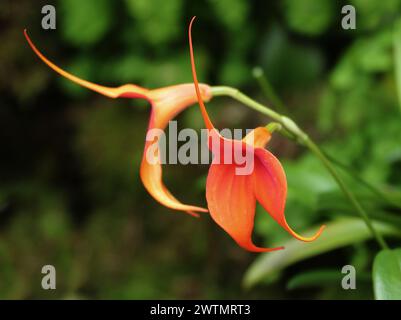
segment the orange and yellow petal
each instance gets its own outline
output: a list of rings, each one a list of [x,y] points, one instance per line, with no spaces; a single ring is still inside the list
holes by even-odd
[[[126,84],[116,88],[99,85],[82,79],[74,75],[73,75],[59,67],[44,56],[40,51],[34,44],[28,35],[27,31],[24,29],[24,34],[28,43],[37,56],[46,64],[57,73],[71,81],[79,85],[104,95],[113,98],[123,97],[138,98],[142,98],[147,99],[147,94],[149,90],[132,84]]]
[[[152,104],[153,110],[155,115],[154,120],[154,126],[158,128],[163,129],[167,126],[169,121],[176,117],[179,113],[190,106],[194,105],[198,101],[193,84],[186,83],[188,84],[181,84],[148,91],[147,97]],[[202,100],[208,101],[212,98],[211,89],[207,84],[200,84],[201,96]]]
[[[161,204],[171,209],[182,211],[184,211],[194,216],[199,216],[194,212],[209,212],[205,208],[189,205],[184,204],[177,200],[168,190],[164,184],[162,180],[162,169],[160,163],[152,164],[147,161],[145,156],[144,156],[141,163],[140,172],[140,176],[143,184],[146,189],[153,198]]]
[[[52,69],[60,75],[77,84],[111,98],[142,98],[148,100],[152,106],[151,118],[149,122],[149,129],[154,128],[164,129],[170,120],[174,118],[177,114],[187,107],[195,103],[197,100],[195,89],[192,84],[185,84],[172,86],[153,90],[149,90],[133,84],[126,84],[115,88],[99,85],[82,79],[62,69],[45,57],[30,39],[26,30],[24,30],[24,34],[29,45],[39,58]],[[142,162],[140,172],[141,179],[145,187],[152,196],[159,202],[169,208],[188,212],[190,214],[197,216],[196,212],[207,212],[207,210],[200,207],[182,204],[168,191],[162,181],[162,169],[160,163],[156,164],[151,164],[147,162],[145,158],[146,150],[148,144],[146,142],[145,147],[145,153]],[[211,91],[209,86],[201,84],[202,98],[208,101],[211,97]]]
[[[152,140],[146,140],[140,170],[140,174],[141,180],[145,188],[154,199],[163,205],[171,209],[184,211],[191,215],[198,217],[198,215],[194,212],[208,212],[208,210],[204,208],[196,206],[183,204],[174,197],[165,186],[162,180],[162,172],[160,146],[158,140],[159,139],[156,134]],[[154,127],[154,113],[152,110],[148,131],[154,129],[159,129]]]

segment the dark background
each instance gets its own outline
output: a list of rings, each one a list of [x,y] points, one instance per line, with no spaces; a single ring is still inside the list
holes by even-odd
[[[253,67],[260,67],[286,105],[284,112],[290,116],[338,160],[350,166],[351,170],[393,198],[400,199],[401,171],[401,144],[400,85],[395,76],[401,60],[395,49],[401,40],[396,34],[394,25],[399,19],[401,1],[357,0],[294,0],[272,1],[220,0],[196,1],[172,0],[69,0],[53,2],[4,0],[0,4],[0,290],[0,299],[50,298],[173,299],[234,298],[265,299],[294,298],[341,299],[372,298],[370,275],[372,256],[378,246],[368,238],[351,240],[346,246],[335,246],[327,252],[317,250],[312,257],[274,268],[275,274],[260,278],[251,289],[244,289],[243,276],[257,256],[260,262],[265,256],[244,252],[205,213],[200,220],[162,207],[149,196],[139,180],[139,168],[150,107],[143,101],[123,99],[112,100],[82,88],[58,76],[37,58],[26,43],[22,31],[27,28],[34,42],[50,60],[79,77],[104,85],[114,86],[131,83],[153,88],[191,81],[186,26],[193,15],[199,16],[193,32],[200,80],[213,85],[222,84],[237,87],[264,104],[271,102],[252,74]],[[282,160],[288,178],[289,190],[286,214],[290,225],[300,231],[355,214],[314,155],[277,134],[268,148]],[[187,203],[205,205],[204,184],[208,165],[170,165],[163,168],[166,184],[178,198]],[[269,120],[228,98],[216,98],[207,105],[216,127],[251,128],[266,124]],[[258,208],[254,242],[270,246],[292,240],[266,213]],[[346,179],[372,214],[383,223],[393,218],[391,225],[400,231],[399,211],[383,206],[371,193],[344,174]],[[351,263],[358,269],[358,290],[341,290],[341,267]],[[46,291],[41,288],[41,267],[50,263],[57,268],[57,291]],[[57,30],[41,30],[41,9],[44,4],[54,4],[57,11]],[[341,6],[350,3],[357,9],[357,30],[341,29]],[[180,127],[203,128],[198,108],[191,107],[178,117]],[[337,241],[334,236],[324,241]]]

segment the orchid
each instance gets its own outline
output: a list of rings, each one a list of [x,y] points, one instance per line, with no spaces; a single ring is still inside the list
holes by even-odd
[[[114,299],[189,299],[241,297],[245,299],[401,299],[401,124],[401,18],[398,14],[400,1],[393,1],[372,16],[372,1],[335,4],[331,1],[287,0],[280,7],[272,1],[208,1],[200,3],[182,1],[110,0],[58,1],[56,6],[27,3],[3,7],[6,13],[0,64],[2,70],[1,135],[2,151],[0,213],[1,244],[0,297],[7,299],[45,298]],[[195,311],[202,314],[251,314],[251,304],[213,305]],[[151,315],[181,315],[194,312],[194,308],[157,306],[144,310]],[[59,289],[53,293],[37,289],[40,276],[42,289]],[[311,12],[323,14],[311,20]]]
[[[197,212],[210,212],[212,219],[234,239],[240,247],[253,252],[263,252],[279,250],[284,247],[269,248],[256,246],[252,240],[256,205],[257,201],[280,226],[296,239],[306,242],[314,241],[320,236],[325,226],[321,226],[313,236],[307,237],[299,235],[288,224],[285,215],[285,208],[287,192],[287,183],[284,170],[279,160],[265,148],[271,137],[271,132],[265,127],[259,127],[253,130],[242,140],[224,138],[215,128],[209,117],[204,102],[208,102],[213,96],[228,95],[256,110],[269,116],[280,124],[288,135],[307,147],[318,156],[355,207],[379,242],[382,243],[380,235],[376,233],[364,211],[336,173],[329,161],[314,142],[298,127],[294,121],[256,102],[239,91],[229,87],[211,87],[205,84],[199,84],[197,79],[192,42],[191,31],[195,16],[191,21],[188,30],[193,83],[182,84],[151,90],[132,84],[128,84],[117,87],[106,87],[79,78],[60,68],[45,57],[35,46],[25,30],[24,34],[31,48],[45,64],[64,77],[82,86],[111,98],[136,98],[148,100],[152,106],[140,172],[142,183],[149,193],[159,202],[169,208],[186,212],[194,216],[198,216]],[[172,195],[163,183],[159,148],[153,148],[159,145],[158,137],[150,134],[153,129],[164,130],[171,119],[183,110],[198,101],[208,135],[208,146],[213,156],[206,183],[206,198],[209,209],[181,203]],[[241,155],[251,154],[251,170],[245,174],[238,173],[243,166]],[[149,161],[147,152],[152,150],[158,161]]]
[[[255,129],[242,140],[230,140],[222,137],[212,124],[203,101],[201,90],[197,79],[192,42],[191,29],[195,16],[191,21],[188,29],[191,63],[194,83],[200,108],[206,127],[209,131],[209,147],[215,156],[209,170],[206,185],[206,197],[211,217],[222,228],[243,248],[249,251],[258,252],[271,251],[283,249],[283,247],[270,248],[258,247],[251,241],[254,224],[256,200],[271,215],[276,222],[298,240],[309,242],[318,238],[326,226],[322,225],[315,235],[311,237],[303,237],[291,229],[287,222],[284,214],[287,189],[286,177],[282,166],[277,158],[264,148],[271,136],[270,132],[265,128],[261,127]],[[245,175],[239,175],[236,171],[241,165],[235,159],[239,157],[232,156],[231,152],[252,152],[253,168],[252,173]],[[211,141],[220,140],[218,149]],[[225,162],[227,154],[230,154],[230,163]],[[231,148],[230,153],[223,149],[227,146]]]
[[[37,48],[30,39],[26,30],[24,30],[25,37],[32,49],[40,59],[52,69],[64,77],[84,87],[111,98],[135,98],[146,99],[152,105],[148,129],[148,133],[153,129],[157,129],[164,130],[168,124],[170,120],[186,108],[194,104],[197,100],[193,84],[180,84],[157,89],[151,90],[132,84],[127,84],[116,88],[99,85],[79,78],[62,69],[46,58]],[[162,181],[162,169],[160,161],[155,161],[149,162],[146,156],[150,147],[157,143],[157,136],[152,139],[146,139],[143,156],[140,169],[140,176],[144,186],[153,198],[163,205],[169,208],[186,212],[194,216],[198,216],[197,212],[207,212],[207,210],[201,207],[184,204],[177,200],[169,191]],[[209,86],[201,83],[200,87],[202,99],[210,100],[212,96],[211,91]],[[160,157],[159,151],[155,157]]]

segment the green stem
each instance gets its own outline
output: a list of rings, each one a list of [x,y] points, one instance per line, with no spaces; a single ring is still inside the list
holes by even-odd
[[[264,73],[263,69],[260,67],[255,67],[252,72],[253,76],[257,80],[259,85],[267,99],[269,99],[272,104],[279,110],[284,113],[288,113],[288,110],[286,106],[276,94],[273,88],[273,87],[265,76]]]
[[[265,126],[265,127],[271,134],[275,132],[276,131],[280,132],[283,131],[282,125],[280,123],[276,122],[270,122],[270,123]]]
[[[366,181],[357,174],[356,174],[352,168],[342,163],[330,155],[328,155],[325,151],[324,153],[325,155],[330,161],[343,170],[359,183],[364,186],[374,194],[376,195],[378,199],[380,199],[393,207],[395,207],[399,209],[401,209],[401,203],[400,203],[387,195],[383,191]]]
[[[262,104],[255,101],[235,88],[224,86],[216,86],[212,88],[212,96],[229,96],[245,104],[255,110],[281,123],[281,115],[278,113],[266,107]]]
[[[290,134],[294,136],[298,143],[305,146],[318,157],[337,183],[344,194],[349,200],[365,223],[378,243],[383,249],[387,249],[388,247],[383,237],[375,229],[368,215],[352,192],[348,189],[346,185],[338,174],[330,161],[315,143],[310,139],[306,133],[301,130],[293,120],[280,114],[261,104],[234,88],[223,86],[212,87],[212,92],[213,96],[229,96],[241,102],[251,108],[267,116],[280,123]]]
[[[308,137],[304,142],[305,146],[307,146],[321,161],[333,177],[343,192],[348,198],[368,227],[372,234],[383,249],[387,249],[389,248],[381,234],[377,232],[372,223],[367,213],[361,205],[353,193],[347,187],[343,181],[337,173],[332,164],[326,157],[317,145]]]

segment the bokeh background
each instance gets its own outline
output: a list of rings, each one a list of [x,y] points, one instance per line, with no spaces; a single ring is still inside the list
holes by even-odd
[[[3,0],[0,4],[0,153],[0,299],[48,298],[141,299],[191,299],[220,298],[279,299],[283,298],[338,299],[372,299],[371,269],[372,257],[378,249],[331,178],[318,161],[308,151],[277,134],[269,147],[282,161],[288,177],[289,190],[286,214],[291,225],[300,232],[314,230],[320,223],[335,223],[334,233],[321,239],[322,246],[297,244],[265,213],[258,207],[254,239],[259,245],[289,244],[297,249],[273,260],[276,253],[258,255],[242,251],[206,214],[198,219],[162,207],[147,194],[139,179],[139,170],[150,107],[143,101],[123,99],[112,100],[77,86],[58,76],[36,57],[25,42],[22,31],[27,27],[34,42],[49,58],[65,69],[87,80],[110,86],[132,83],[151,88],[192,81],[187,40],[187,24],[193,15],[199,16],[193,32],[198,64],[198,76],[203,82],[237,87],[263,103],[274,103],[297,122],[337,160],[348,165],[351,172],[368,181],[396,202],[401,199],[401,35],[399,25],[401,0],[294,0],[272,1],[222,0],[189,1],[179,0],[106,0],[20,1]],[[205,205],[204,186],[208,165],[167,165],[164,172],[165,182],[177,197],[187,203]],[[390,235],[390,243],[398,244],[401,227],[400,209],[385,204],[373,193],[341,169],[342,174],[382,229]],[[251,128],[268,123],[268,119],[229,99],[218,97],[207,105],[217,128]],[[46,264],[55,265],[57,272],[57,290],[44,291],[41,287],[41,267]],[[57,30],[41,30],[41,7],[46,4],[54,4],[57,11]],[[341,268],[348,263],[357,268],[357,290],[341,290]],[[341,6],[354,4],[357,14],[357,30],[341,29]],[[191,107],[178,117],[180,127],[203,128],[198,108]],[[265,94],[267,82],[274,88],[285,106]],[[253,74],[255,66],[264,71],[265,79],[256,79]]]

